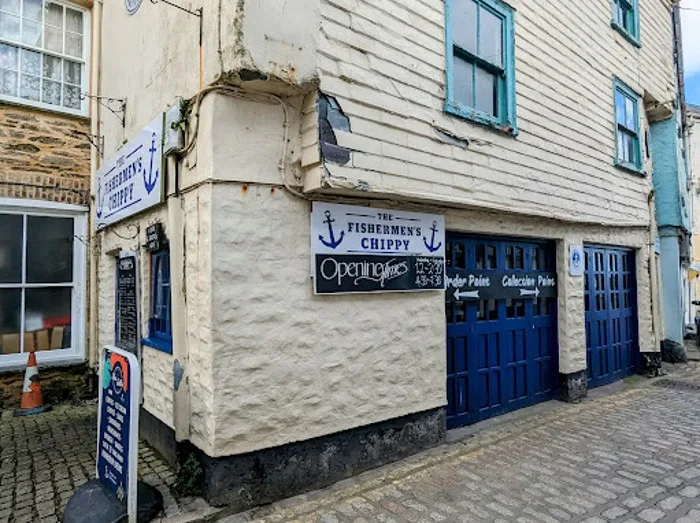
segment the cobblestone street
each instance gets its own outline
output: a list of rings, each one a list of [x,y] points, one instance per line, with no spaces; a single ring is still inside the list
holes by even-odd
[[[95,476],[96,420],[96,403],[77,406],[62,405],[47,413],[17,419],[10,410],[0,412],[0,523],[59,522],[65,506],[75,489]],[[148,446],[142,444],[140,450],[139,477],[158,488],[164,498],[165,518],[170,521],[187,521],[210,510],[202,499],[184,499],[178,503],[169,492],[176,475]]]
[[[618,391],[602,397],[597,390],[582,404],[574,405],[552,402],[536,407],[526,414],[500,418],[484,424],[473,437],[429,451],[398,464],[368,473],[325,490],[283,502],[256,511],[221,519],[227,523],[255,520],[269,521],[340,522],[392,522],[487,521],[533,523],[622,521],[629,522],[700,522],[700,374],[686,374],[681,381],[679,375],[640,382],[641,386],[627,389],[618,383]]]
[[[217,519],[224,523],[251,521],[356,522],[452,522],[487,521],[531,523],[624,521],[629,522],[700,522],[700,369],[688,366],[685,371],[651,381],[635,377],[636,386],[618,384],[607,390],[591,392],[591,397],[579,405],[552,402],[486,422],[454,442],[315,492],[238,515],[219,514]],[[57,522],[73,490],[94,475],[95,405],[59,406],[52,413],[26,418],[14,418],[10,410],[2,413],[0,422],[0,523]],[[170,493],[175,475],[149,447],[141,445],[139,475],[162,491],[165,501],[164,522],[208,521],[217,516],[201,499],[175,500]]]

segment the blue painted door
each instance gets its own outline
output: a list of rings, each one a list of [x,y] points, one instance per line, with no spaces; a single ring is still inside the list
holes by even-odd
[[[453,428],[469,424],[510,411],[550,399],[554,396],[558,377],[557,310],[556,298],[532,297],[517,299],[457,299],[449,289],[446,294],[447,348],[447,426]],[[552,273],[555,269],[555,254],[552,244],[545,242],[474,237],[452,234],[448,238],[446,258],[447,276],[451,278],[467,278],[476,271],[485,276],[507,273]]]
[[[638,362],[638,353],[635,260],[634,252],[628,249],[599,246],[585,246],[585,313],[588,385],[591,388],[611,383],[634,373]]]

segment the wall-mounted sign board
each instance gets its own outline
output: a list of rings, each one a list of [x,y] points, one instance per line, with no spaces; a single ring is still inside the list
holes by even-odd
[[[435,215],[365,207],[314,202],[311,217],[311,235],[314,276],[314,291],[318,294],[440,290],[445,289],[445,238],[444,217]]]
[[[116,327],[115,331],[116,345],[120,348],[133,354],[138,354],[140,343],[139,285],[139,277],[138,256],[134,253],[126,252],[121,254],[117,261],[116,294],[117,299],[116,308]]]
[[[97,172],[97,190],[95,206],[97,230],[101,229],[162,202],[163,198],[164,161],[162,152],[163,138],[163,116],[159,115],[136,136],[129,141],[114,155],[105,161]]]
[[[447,293],[446,297],[448,301],[456,301],[474,299],[485,299],[550,298],[557,297],[557,273],[545,273],[541,272],[527,273],[520,271],[498,273],[493,272],[483,273],[476,272],[472,273],[447,276]]]
[[[569,271],[571,276],[579,277],[583,276],[585,267],[584,250],[583,245],[578,244],[576,245],[569,245]]]

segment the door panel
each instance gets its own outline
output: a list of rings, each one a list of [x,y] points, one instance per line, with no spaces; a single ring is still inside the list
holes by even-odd
[[[464,425],[552,398],[556,389],[558,369],[556,326],[556,298],[536,296],[498,299],[456,298],[452,288],[446,294],[448,428]],[[500,277],[504,274],[550,274],[555,271],[555,257],[553,244],[537,241],[474,237],[452,234],[448,236],[447,255],[447,275],[451,278],[467,278],[476,271],[484,277]]]
[[[635,264],[633,250],[598,246],[586,246],[585,251],[585,278],[584,287],[588,384],[589,388],[604,385],[633,374],[636,368],[638,357]]]

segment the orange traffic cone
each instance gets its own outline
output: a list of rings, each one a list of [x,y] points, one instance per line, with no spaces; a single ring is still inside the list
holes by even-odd
[[[44,405],[40,384],[36,357],[34,352],[30,352],[25,377],[23,391],[20,408],[14,411],[15,416],[26,416],[45,412],[52,409],[50,405]]]

